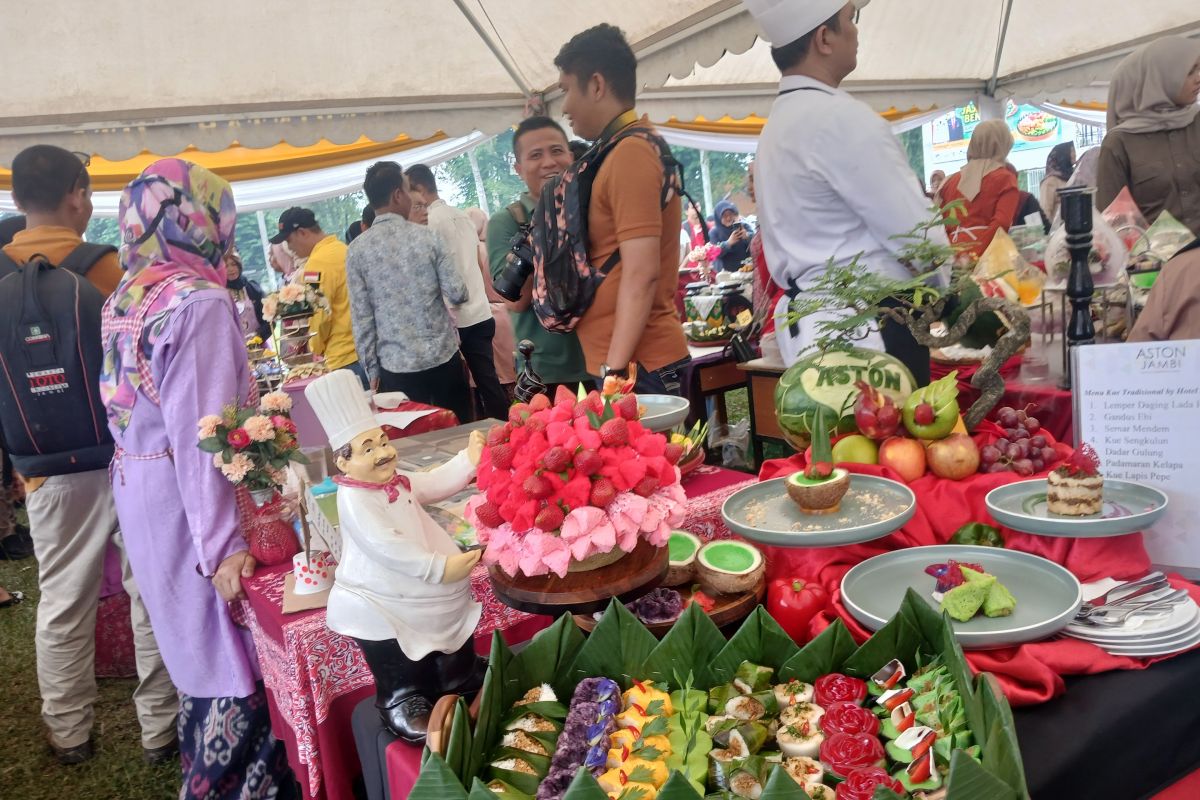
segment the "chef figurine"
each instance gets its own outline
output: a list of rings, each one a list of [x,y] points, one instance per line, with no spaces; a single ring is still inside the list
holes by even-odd
[[[341,475],[335,478],[343,553],[328,600],[327,621],[329,629],[355,639],[376,680],[376,705],[386,726],[403,740],[418,744],[424,741],[433,704],[442,694],[472,694],[481,687],[485,663],[474,654],[473,635],[482,607],[472,599],[468,576],[481,557],[480,550],[462,553],[450,535],[424,511],[421,504],[442,500],[464,489],[473,479],[484,441],[482,433],[473,431],[467,448],[444,465],[427,473],[397,472],[397,454],[375,416],[355,374],[340,369],[315,380],[304,392],[329,437]]]

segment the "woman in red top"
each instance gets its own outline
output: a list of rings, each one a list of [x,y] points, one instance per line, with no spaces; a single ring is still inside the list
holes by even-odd
[[[947,211],[946,226],[952,243],[962,246],[965,252],[981,255],[1000,229],[1008,231],[1020,204],[1020,194],[1015,175],[1005,168],[1005,161],[1013,145],[1013,137],[1006,124],[998,119],[980,123],[973,131],[968,148],[968,164],[941,187],[939,202],[943,207],[959,200],[965,201],[965,209],[959,210],[956,222]]]

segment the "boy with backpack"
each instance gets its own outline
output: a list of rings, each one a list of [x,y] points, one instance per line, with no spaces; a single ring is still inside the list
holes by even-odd
[[[576,163],[576,169],[585,172],[589,159],[603,159],[591,180],[590,199],[580,213],[586,216],[587,267],[580,271],[594,293],[574,328],[582,345],[589,373],[602,379],[608,375],[626,377],[630,363],[637,364],[636,392],[682,395],[681,376],[690,359],[675,302],[679,253],[678,227],[681,216],[681,171],[646,116],[639,118],[633,109],[637,87],[636,58],[620,29],[604,23],[576,35],[561,50],[554,61],[560,72],[559,85],[563,92],[563,112],[578,136],[598,143]],[[553,280],[549,286],[534,286],[535,305],[555,298]],[[534,253],[539,247],[535,228]],[[544,325],[548,316],[539,310]]]
[[[100,312],[105,299],[118,285],[122,273],[114,247],[85,244],[81,238],[93,213],[87,158],[53,146],[37,145],[18,153],[12,164],[13,197],[27,218],[26,227],[0,253],[0,388],[0,444],[24,479],[31,533],[38,562],[40,591],[35,639],[42,710],[52,751],[62,764],[78,764],[93,757],[91,735],[97,691],[94,673],[95,621],[106,546],[113,540],[121,552],[123,583],[130,597],[139,685],[133,694],[147,762],[169,759],[176,751],[177,695],[157,649],[148,617],[130,573],[119,531],[108,471],[114,448],[98,389],[101,360]]]

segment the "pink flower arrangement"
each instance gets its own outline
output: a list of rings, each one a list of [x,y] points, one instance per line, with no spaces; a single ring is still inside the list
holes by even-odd
[[[198,421],[198,446],[202,451],[213,454],[213,464],[230,482],[252,491],[272,489],[287,482],[285,468],[289,462],[308,463],[302,454],[295,436],[296,428],[288,415],[292,400],[285,394],[276,392],[265,395],[257,408],[240,408],[235,405],[226,406],[220,415],[206,415]]]
[[[616,392],[606,399],[595,391],[580,399],[561,387],[553,403],[544,395],[511,408],[508,423],[492,428],[479,465],[479,493],[467,503],[466,514],[485,546],[484,563],[497,564],[509,575],[566,575],[570,564],[617,549],[628,554],[644,539],[655,547],[666,546],[672,528],[682,523],[685,512],[685,498],[676,465],[683,447],[668,444],[664,436],[644,429],[638,421],[637,399],[627,387],[610,387]]]

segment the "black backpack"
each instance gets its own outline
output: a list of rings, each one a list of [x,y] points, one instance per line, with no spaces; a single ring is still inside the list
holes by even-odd
[[[533,254],[533,279],[532,306],[543,327],[552,332],[571,333],[592,303],[599,285],[620,261],[620,250],[616,250],[601,266],[592,265],[588,255],[588,215],[593,183],[605,159],[617,144],[628,138],[640,138],[648,142],[657,150],[664,169],[664,180],[661,190],[660,207],[664,209],[675,195],[681,196],[696,205],[685,190],[682,166],[663,139],[649,129],[634,125],[609,138],[600,140],[561,175],[545,183],[533,215],[530,242]]]
[[[105,245],[82,244],[57,267],[38,254],[22,266],[0,252],[0,446],[9,453],[18,472],[28,477],[63,475],[105,468],[110,462],[114,448],[98,386],[102,363],[101,312],[105,297],[83,276],[99,259],[116,249]]]

